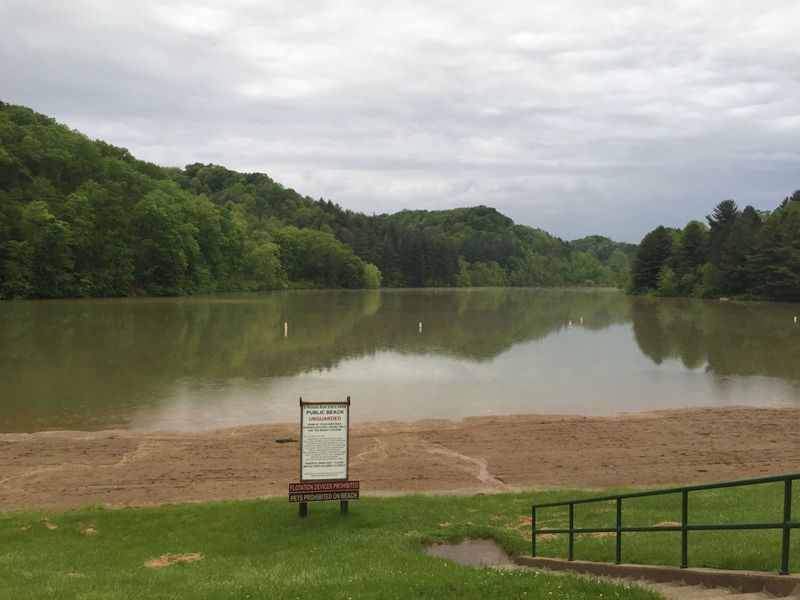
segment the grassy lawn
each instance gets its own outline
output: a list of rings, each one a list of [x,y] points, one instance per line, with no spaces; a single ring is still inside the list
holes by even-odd
[[[393,498],[368,498],[352,503],[350,516],[339,517],[337,503],[311,504],[308,519],[298,519],[295,506],[282,499],[164,506],[153,508],[112,510],[95,508],[63,512],[16,512],[0,514],[0,598],[578,598],[612,598],[651,599],[657,596],[638,589],[607,585],[576,578],[551,577],[529,572],[506,572],[467,567],[425,556],[420,550],[424,542],[494,537],[512,553],[529,553],[530,499],[544,502],[574,497],[586,492],[560,491],[484,496],[408,496]],[[778,568],[779,534],[753,532],[729,534],[691,534],[690,557],[691,564],[771,570]],[[691,520],[750,520],[781,513],[775,486],[744,494],[744,490],[708,493],[690,504]],[[625,561],[676,564],[679,554],[678,534],[632,534],[624,542]],[[676,519],[679,499],[661,498],[631,503],[627,522],[652,524]],[[576,558],[612,559],[614,538],[583,537],[576,542]],[[202,554],[202,560],[160,568],[145,568],[145,562],[166,554]],[[577,526],[613,522],[613,506],[597,511],[577,509]],[[541,555],[564,555],[565,545],[564,536],[539,544]],[[793,539],[793,570],[800,570],[800,534]],[[548,526],[557,527],[562,517],[553,509]]]
[[[781,530],[759,531],[690,532],[688,550],[689,566],[778,572],[780,566]],[[712,524],[775,522],[783,522],[783,482],[748,487],[692,492],[689,496],[689,523]],[[622,553],[623,562],[668,565],[680,565],[681,532],[624,533]],[[650,526],[667,523],[679,524],[681,520],[681,495],[675,495],[623,500],[623,526]],[[615,534],[576,534],[575,559],[613,562],[615,554]],[[614,527],[616,518],[615,501],[575,506],[575,527]],[[567,535],[551,535],[537,541],[537,556],[567,557]],[[568,526],[568,509],[559,507],[537,511],[537,527],[558,529]],[[795,530],[791,537],[790,572],[800,572],[800,530]],[[612,494],[614,489],[601,492],[561,491],[553,495],[563,499]],[[794,485],[792,513],[795,521],[800,520],[800,485]],[[536,494],[537,501],[547,502],[547,494]]]

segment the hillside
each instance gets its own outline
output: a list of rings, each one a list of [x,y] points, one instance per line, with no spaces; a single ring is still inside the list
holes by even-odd
[[[352,288],[440,286],[619,285],[625,281],[635,247],[595,236],[567,243],[539,229],[518,225],[492,208],[482,206],[442,211],[404,211],[391,215],[367,215],[346,210],[331,202],[303,196],[260,173],[239,173],[220,166],[193,164],[182,169],[161,167],[135,158],[125,149],[91,139],[25,107],[0,103],[0,298],[48,298],[88,296],[177,295],[226,291],[317,287]]]

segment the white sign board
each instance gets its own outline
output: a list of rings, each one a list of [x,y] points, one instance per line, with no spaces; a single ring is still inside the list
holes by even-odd
[[[349,403],[311,403],[301,402],[301,481],[328,480],[348,480],[349,427]]]

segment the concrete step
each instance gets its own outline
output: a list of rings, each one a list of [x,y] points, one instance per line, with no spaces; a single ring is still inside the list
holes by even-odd
[[[664,596],[668,600],[773,600],[778,597],[765,592],[754,592],[744,593],[734,589],[687,585],[673,582],[665,583],[656,583],[652,582],[614,579],[613,583],[628,585],[638,585],[643,588],[657,592]]]
[[[587,577],[591,579],[628,587],[637,586],[660,594],[667,600],[775,600],[779,598],[796,599],[800,600],[800,595],[782,596],[777,596],[764,592],[750,592],[746,593],[735,589],[724,587],[708,587],[700,585],[688,585],[678,582],[655,582],[644,579],[609,577],[577,574],[566,571],[553,571],[545,569],[539,569],[550,575],[560,575],[565,576],[569,575]]]
[[[491,540],[465,540],[456,544],[435,544],[424,547],[427,555],[475,566],[489,566],[501,569],[532,569],[554,575],[583,577],[624,586],[637,586],[659,593],[667,600],[768,600],[780,597],[800,599],[800,577],[794,576],[781,577],[773,574],[709,569],[679,569],[672,567],[645,565],[616,565],[583,561],[567,561],[560,559],[521,557],[512,560],[498,544]],[[777,595],[762,591],[742,592],[737,588],[753,590],[770,590]]]
[[[701,586],[695,586],[672,582],[664,583],[657,583],[644,580],[608,579],[601,577],[595,577],[597,579],[611,583],[628,586],[634,585],[659,593],[668,600],[775,600],[776,596],[771,595],[764,592],[745,593],[729,588],[712,588]]]
[[[669,600],[766,600],[780,597],[800,600],[800,575],[785,576],[769,573],[700,568],[680,569],[676,567],[650,565],[597,563],[588,561],[568,561],[561,559],[522,556],[514,559],[517,564],[536,569],[576,574],[627,585],[635,584],[656,591]]]

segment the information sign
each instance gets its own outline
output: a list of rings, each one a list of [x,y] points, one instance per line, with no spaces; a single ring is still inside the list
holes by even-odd
[[[350,396],[345,402],[305,402],[300,398],[301,418],[300,453],[300,482],[289,484],[289,502],[299,503],[299,516],[306,517],[308,513],[308,502],[323,501],[340,501],[340,513],[346,516],[350,499],[356,501],[359,497],[360,481],[348,481],[349,469],[349,420]]]
[[[320,481],[347,480],[348,476],[349,431],[349,397],[347,402],[301,402],[301,481]]]

